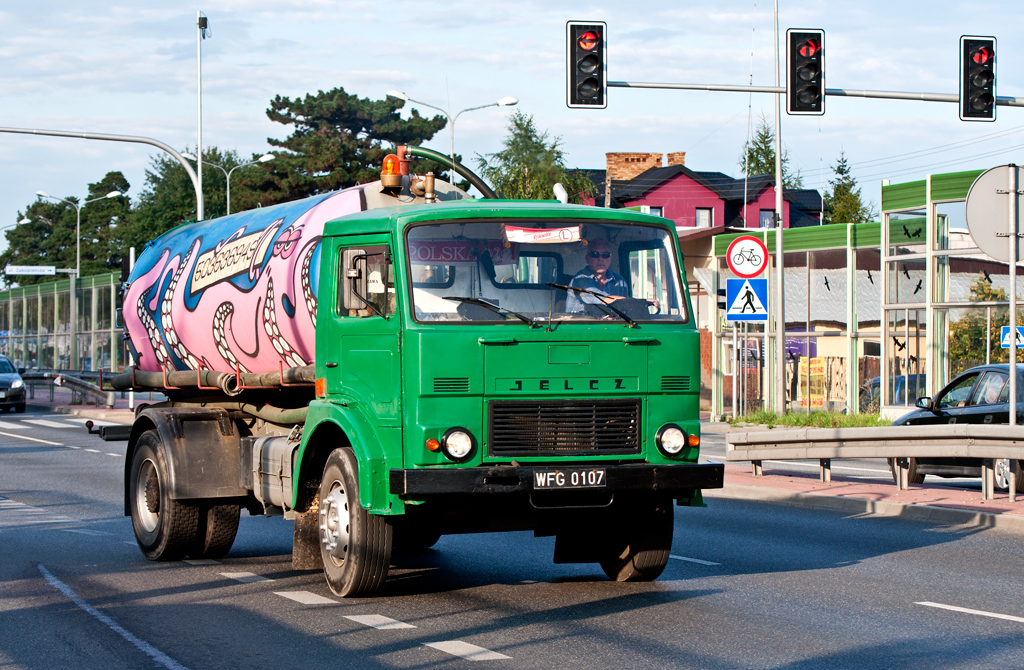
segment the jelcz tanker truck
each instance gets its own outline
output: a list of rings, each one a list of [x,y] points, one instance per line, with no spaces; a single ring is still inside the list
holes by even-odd
[[[144,248],[123,288],[122,314],[133,365],[113,380],[116,389],[161,390],[168,400],[138,409],[126,451],[124,497],[139,547],[152,561],[224,556],[234,540],[241,510],[294,520],[293,567],[323,570],[331,590],[339,596],[369,595],[384,584],[393,551],[429,548],[442,534],[526,530],[554,538],[554,562],[596,562],[614,580],[652,580],[668,561],[673,532],[673,505],[703,506],[701,490],[723,486],[723,465],[698,462],[699,339],[681,270],[682,260],[672,222],[646,214],[544,201],[476,200],[450,185],[410,176],[405,147],[385,160],[382,181],[175,228]],[[487,185],[456,164],[488,196]]]

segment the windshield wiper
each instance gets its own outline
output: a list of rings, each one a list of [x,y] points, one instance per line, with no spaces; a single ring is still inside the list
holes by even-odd
[[[478,305],[484,307],[502,315],[507,314],[513,316],[523,322],[528,324],[531,328],[540,326],[537,322],[522,314],[499,306],[479,298],[465,297],[456,297],[448,296],[443,299],[464,303]]]
[[[586,293],[596,296],[601,301],[602,305],[613,312],[626,322],[630,328],[636,327],[637,323],[623,312],[612,305],[613,300],[605,300],[608,296],[589,289],[559,284],[549,282],[545,285],[564,290],[571,290],[579,292]]]

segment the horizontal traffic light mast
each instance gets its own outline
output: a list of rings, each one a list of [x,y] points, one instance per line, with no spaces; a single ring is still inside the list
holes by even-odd
[[[786,94],[786,87],[706,84],[685,84],[617,81],[607,81],[607,87],[668,89],[760,93],[773,93]],[[913,92],[863,90],[826,88],[824,92],[828,96],[874,98],[960,103],[960,94],[921,93]],[[1024,107],[1024,98],[1012,96],[996,96],[996,105],[1003,106]]]

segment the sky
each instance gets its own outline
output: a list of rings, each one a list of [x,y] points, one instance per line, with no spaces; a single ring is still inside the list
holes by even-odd
[[[565,23],[594,20],[608,22],[608,78],[613,81],[773,85],[773,5],[763,0],[589,2],[448,0],[444,3],[306,0],[227,0],[196,5],[165,1],[37,0],[0,6],[5,38],[0,45],[0,127],[144,136],[193,152],[197,142],[197,10],[209,18],[210,36],[201,43],[203,144],[249,156],[269,151],[268,138],[284,139],[292,129],[269,120],[265,113],[275,95],[295,98],[340,87],[357,96],[380,99],[392,88],[453,113],[510,96],[519,98],[518,108],[495,107],[463,113],[455,128],[455,149],[468,159],[500,150],[511,108],[532,115],[538,128],[559,139],[570,167],[605,168],[605,152],[685,152],[688,168],[740,176],[739,159],[749,131],[763,114],[773,120],[774,96],[761,94],[611,88],[606,109],[570,110],[565,103]],[[1024,95],[1024,12],[1009,2],[782,2],[779,8],[779,27],[825,29],[826,87],[957,94],[959,37],[963,34],[996,36],[999,96]],[[781,116],[782,143],[806,188],[827,188],[836,161],[843,151],[866,198],[878,205],[881,179],[898,183],[941,173],[1021,162],[1024,148],[1024,108],[999,106],[995,123],[961,122],[956,104],[827,97],[825,116]],[[0,133],[0,227],[15,225],[40,190],[62,198],[82,198],[108,171],[122,171],[132,186],[128,195],[135,200],[144,186],[145,172],[160,151],[149,145]],[[447,127],[425,145],[447,153],[450,135]],[[220,177],[207,167],[204,179]],[[424,114],[434,111],[408,102]]]

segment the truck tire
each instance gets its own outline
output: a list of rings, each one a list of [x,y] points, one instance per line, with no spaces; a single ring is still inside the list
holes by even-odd
[[[318,493],[320,552],[326,580],[333,593],[341,597],[351,597],[371,594],[380,588],[386,579],[389,567],[392,547],[392,528],[386,517],[370,514],[360,505],[356,457],[350,449],[340,448],[334,450],[327,460]]]
[[[147,558],[156,561],[168,561],[181,559],[188,553],[193,544],[199,524],[199,507],[171,500],[168,489],[169,471],[156,431],[151,430],[142,434],[137,442],[130,470],[129,489],[132,524],[138,545]]]
[[[914,484],[918,485],[923,484],[925,477],[924,473],[918,473],[917,468],[917,462],[915,458],[909,458],[908,480],[908,484]],[[889,458],[888,462],[890,470],[894,483],[899,484],[899,475],[894,458]]]
[[[618,555],[600,561],[601,566],[608,577],[616,581],[650,581],[656,579],[663,571],[669,558],[673,533],[674,517],[672,501],[666,498],[660,498],[652,503],[636,505],[629,513],[621,516],[617,523],[620,534],[618,546],[624,546]]]
[[[207,503],[199,506],[197,530],[192,548],[188,552],[190,557],[199,558],[218,559],[226,555],[232,546],[238,528],[241,509],[239,505],[220,505]]]

